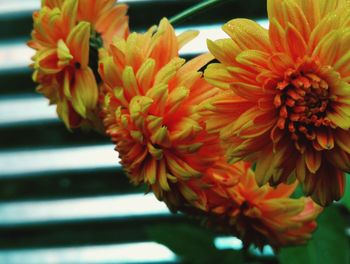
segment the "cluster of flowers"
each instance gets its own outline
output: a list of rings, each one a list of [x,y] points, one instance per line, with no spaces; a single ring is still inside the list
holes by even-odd
[[[350,4],[345,0],[268,0],[267,4],[270,26],[268,30],[247,19],[233,19],[222,27],[230,38],[207,42],[210,53],[199,56],[187,62],[179,56],[179,49],[196,36],[197,32],[189,31],[177,36],[168,20],[164,19],[144,33],[129,33],[127,7],[112,0],[47,0],[42,2],[42,9],[33,14],[34,28],[29,45],[37,51],[33,58],[34,80],[39,83],[37,90],[57,105],[57,112],[68,128],[89,127],[106,133],[115,144],[123,166],[133,184],[145,183],[158,199],[164,201],[172,211],[180,211],[203,218],[208,226],[236,235],[247,245],[252,244],[261,247],[268,244],[275,248],[305,243],[316,227],[315,220],[324,206],[341,197],[344,190],[344,171],[350,170],[350,42]],[[299,183],[308,197],[290,198]],[[200,70],[208,64],[203,74]],[[215,57],[218,63],[210,63]]]

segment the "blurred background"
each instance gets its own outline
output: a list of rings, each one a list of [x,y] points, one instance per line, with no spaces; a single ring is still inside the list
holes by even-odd
[[[0,263],[211,263],[215,261],[225,263],[349,263],[349,216],[346,206],[350,204],[348,194],[343,201],[327,209],[320,219],[320,227],[312,241],[307,246],[287,249],[276,255],[267,247],[262,252],[252,249],[247,252],[242,251],[242,242],[236,238],[221,236],[199,227],[198,222],[180,215],[171,215],[164,204],[157,201],[152,194],[144,195],[144,188],[131,186],[118,163],[118,155],[108,139],[94,133],[84,133],[80,131],[69,132],[56,116],[55,107],[48,105],[48,100],[35,92],[35,84],[31,81],[30,57],[34,54],[26,45],[32,26],[32,12],[40,8],[40,0],[0,0]],[[230,0],[192,18],[177,27],[178,32],[188,29],[197,29],[202,32],[197,39],[182,50],[182,57],[189,58],[206,51],[206,38],[215,39],[226,37],[219,27],[225,22],[236,17],[252,18],[267,27],[265,0]],[[190,0],[119,0],[130,5],[129,11],[131,30],[141,31],[158,22],[163,16],[170,17],[201,1]]]

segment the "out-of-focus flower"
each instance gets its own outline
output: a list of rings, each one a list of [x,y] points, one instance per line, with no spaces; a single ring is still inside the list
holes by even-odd
[[[93,34],[95,34],[95,37],[101,37],[103,41],[103,46],[108,48],[112,41],[113,37],[127,37],[129,32],[128,23],[128,18],[126,14],[128,6],[124,4],[115,4],[117,0],[78,0],[79,2],[78,6],[77,21],[87,21],[93,25]],[[42,6],[46,6],[52,9],[56,7],[62,8],[64,0],[42,0]]]
[[[128,35],[128,23],[125,14],[127,9],[126,5],[115,5],[113,1],[98,0],[94,1],[72,0],[61,1],[57,0],[42,1],[42,9],[33,13],[34,26],[32,38],[27,44],[37,51],[33,58],[33,65],[34,69],[33,80],[39,83],[37,90],[49,98],[51,103],[57,104],[57,112],[68,128],[75,128],[81,126],[92,126],[98,130],[102,127],[99,119],[98,98],[99,91],[96,79],[98,57],[98,49],[110,43],[113,36],[124,37]]]
[[[136,184],[145,183],[151,188],[159,199],[166,200],[170,208],[176,206],[181,195],[194,203],[199,200],[195,193],[190,191],[187,184],[193,179],[202,177],[203,173],[222,157],[218,136],[214,134],[208,136],[202,117],[195,111],[196,107],[217,93],[219,89],[214,88],[203,80],[198,70],[211,60],[212,56],[208,54],[200,56],[186,63],[184,59],[179,58],[178,51],[183,45],[196,36],[196,32],[188,31],[176,37],[174,30],[167,19],[162,19],[158,27],[153,27],[143,34],[131,33],[127,39],[115,40],[110,48],[112,56],[107,56],[102,59],[100,65],[100,72],[104,85],[105,98],[104,103],[104,121],[107,133],[112,139],[121,158],[121,162],[129,176],[132,183]],[[178,194],[172,189],[177,188]]]
[[[350,32],[350,7],[348,2],[344,0],[333,1],[267,0],[270,28],[266,30],[253,21],[242,19],[234,19],[224,25],[223,30],[232,38],[208,42],[209,49],[221,63],[210,65],[205,73],[206,80],[218,87],[228,90],[208,106],[214,118],[208,121],[208,129],[215,132],[220,130],[222,140],[228,148],[227,155],[230,162],[244,159],[256,162],[256,175],[258,184],[262,185],[269,181],[273,186],[283,182],[289,183],[297,179],[303,184],[304,192],[321,205],[326,205],[335,199],[339,199],[343,195],[345,178],[343,171],[350,171],[350,58],[349,54]]]
[[[275,188],[271,187],[267,184],[261,187],[257,186],[254,173],[249,164],[244,162],[239,162],[231,166],[230,173],[234,173],[231,178],[241,179],[238,184],[229,185],[221,184],[221,199],[211,200],[213,193],[204,194],[210,201],[211,208],[207,212],[195,210],[191,211],[191,208],[185,208],[185,212],[203,217],[206,225],[220,231],[232,234],[240,238],[246,246],[253,244],[260,248],[267,244],[277,249],[283,246],[299,245],[304,243],[311,238],[311,234],[315,229],[317,225],[315,219],[323,209],[315,203],[309,198],[304,198],[294,199],[289,197],[295,190],[297,184],[289,185],[281,184]],[[213,191],[208,189],[209,192]]]

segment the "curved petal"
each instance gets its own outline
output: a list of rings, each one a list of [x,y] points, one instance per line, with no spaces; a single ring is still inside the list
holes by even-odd
[[[74,108],[82,117],[86,118],[87,109],[95,109],[97,104],[98,94],[98,89],[94,75],[90,67],[85,69],[80,69],[75,72],[75,82],[73,86],[72,97],[71,101]]]
[[[345,176],[343,172],[328,163],[324,162],[322,166],[317,174],[312,174],[305,178],[304,186],[306,192],[311,194],[313,200],[322,206],[327,206],[335,200],[339,200],[342,196],[344,192],[345,186]]]
[[[249,49],[253,49],[263,51],[270,51],[270,44],[267,30],[262,27],[257,23],[251,20],[245,19],[233,19],[227,23],[223,26],[223,30],[227,33],[238,46],[242,50]]]
[[[86,22],[79,22],[72,30],[69,35],[67,39],[67,45],[69,49],[71,54],[74,56],[74,60],[81,64],[80,65],[79,68],[85,68],[88,66],[89,58],[89,48],[90,32],[91,28],[90,23]]]
[[[163,18],[160,23],[159,26],[157,33],[154,34],[159,37],[159,38],[152,52],[150,57],[152,57],[157,63],[157,68],[163,66],[168,63],[171,59],[175,58],[178,54],[179,45],[174,30],[167,19]]]
[[[305,160],[308,170],[312,173],[316,173],[319,169],[321,165],[322,161],[322,156],[321,152],[318,151],[311,148],[308,148],[306,151]]]
[[[325,0],[319,0],[318,3],[319,1],[320,16],[323,17],[333,11],[340,7],[344,6],[346,4],[347,0],[331,0],[333,1]]]
[[[189,42],[194,39],[199,35],[199,31],[189,30],[187,31],[186,31],[177,36],[177,37],[179,48],[180,49],[184,46]]]
[[[211,63],[206,69],[204,73],[204,77],[206,81],[215,86],[224,89],[229,89],[230,87],[230,82],[231,84],[234,80],[231,74],[227,71],[226,67],[222,64],[216,63]]]
[[[335,140],[337,145],[343,150],[349,154],[350,154],[350,132],[346,130],[341,129],[337,129],[336,133],[335,134]]]
[[[77,13],[78,5],[78,0],[67,0],[63,2],[62,9],[62,18],[61,16],[62,22],[62,28],[61,30],[67,35],[70,31],[75,26],[76,22]]]
[[[237,55],[242,51],[232,39],[220,39],[222,40],[210,41],[212,40],[207,40],[207,45],[209,50],[214,56],[214,57],[222,63],[227,65],[231,65],[235,64],[235,59]]]
[[[330,163],[337,168],[343,171],[349,171],[350,169],[350,155],[341,149],[339,148],[335,148],[334,150],[327,152],[326,151],[326,156]]]
[[[59,58],[56,50],[54,49],[45,49],[38,52],[35,59],[38,64],[38,65],[43,72],[47,74],[54,74],[59,72],[63,69],[61,65],[59,65]]]
[[[292,58],[294,58],[295,62],[299,57],[299,59],[304,57],[306,53],[307,47],[306,41],[305,41],[303,37],[298,30],[293,24],[289,23],[288,24],[286,28],[286,36],[290,54]]]

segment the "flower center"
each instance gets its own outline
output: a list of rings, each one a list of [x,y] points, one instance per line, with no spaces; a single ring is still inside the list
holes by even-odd
[[[296,143],[305,140],[315,140],[316,136],[315,128],[322,126],[331,126],[331,121],[326,116],[326,112],[330,105],[328,83],[314,73],[304,73],[291,69],[286,71],[284,80],[277,83],[277,89],[278,91],[274,98],[274,105],[279,111],[279,118],[276,126],[281,130],[286,129],[290,132],[292,138]]]

